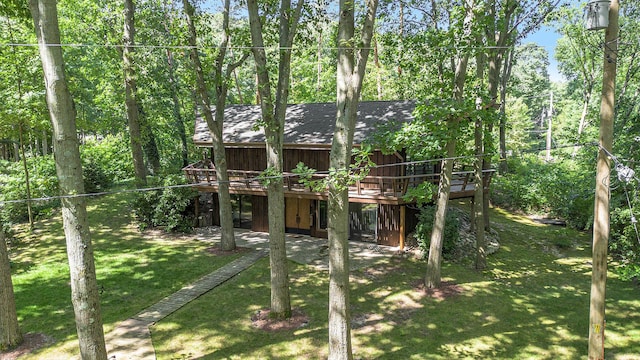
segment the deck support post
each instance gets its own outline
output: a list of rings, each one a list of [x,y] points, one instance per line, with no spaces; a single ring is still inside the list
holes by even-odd
[[[400,216],[399,229],[399,250],[403,250],[405,246],[405,229],[406,219],[405,221],[406,215],[406,206],[404,205],[400,205],[400,211],[399,218]]]

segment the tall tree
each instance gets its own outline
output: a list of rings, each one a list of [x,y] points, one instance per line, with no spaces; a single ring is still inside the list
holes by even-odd
[[[451,185],[451,179],[453,171],[453,159],[455,155],[457,136],[457,131],[460,121],[459,116],[455,115],[448,119],[452,133],[446,143],[446,157],[443,162],[438,189],[438,193],[436,203],[436,211],[434,217],[434,224],[431,236],[426,275],[424,281],[425,286],[429,288],[436,288],[440,286],[441,280],[441,263],[445,221],[449,198]],[[468,62],[470,55],[468,51],[463,51],[457,56],[453,87],[453,100],[462,104]],[[463,23],[463,27],[467,45],[469,45],[472,39],[471,34],[471,28],[474,16],[475,0],[465,1],[464,7],[465,15]]]
[[[84,187],[75,120],[76,115],[72,99],[66,82],[58,22],[56,0],[30,0],[29,4],[35,28],[44,75],[47,102],[54,131],[54,153],[57,173],[62,199],[62,214],[70,273],[72,300],[82,359],[107,359],[92,246],[86,208],[85,198],[76,196],[84,193]]]
[[[228,89],[228,80],[234,69],[243,63],[248,53],[237,62],[228,66],[225,71],[224,66],[229,44],[229,20],[230,0],[225,0],[224,4],[221,42],[218,46],[213,77],[215,93],[215,119],[212,111],[211,104],[198,52],[196,28],[193,19],[196,11],[188,0],[183,0],[189,31],[189,41],[191,48],[191,57],[195,67],[197,88],[200,104],[212,136],[215,169],[218,182],[218,194],[220,219],[222,231],[221,238],[221,249],[226,250],[232,250],[236,248],[233,226],[233,215],[229,190],[229,182],[223,136],[223,130],[224,112]]]
[[[11,275],[10,262],[5,238],[5,234],[0,223],[0,351],[13,347],[21,343],[23,339],[19,326],[17,315]]]
[[[486,5],[485,28],[485,38],[487,42],[487,55],[488,77],[487,88],[491,101],[498,103],[498,94],[501,83],[507,83],[502,78],[510,75],[510,66],[503,66],[503,61],[511,59],[509,53],[518,40],[522,39],[539,27],[549,14],[553,10],[560,4],[562,0],[539,0],[524,2],[509,0],[488,0]],[[499,123],[499,145],[501,157],[501,164],[506,164],[506,118],[502,116]],[[489,198],[485,196],[484,200],[485,227],[489,229]],[[487,170],[491,168],[491,159],[487,156],[482,169]],[[492,133],[494,126],[492,122],[486,123],[487,133]],[[491,148],[491,138],[485,137],[485,148]],[[500,99],[500,103],[505,103],[505,99]]]
[[[355,5],[353,0],[340,0],[339,7],[337,83],[337,112],[330,157],[330,172],[334,172],[334,178],[329,180],[328,193],[329,280],[329,360],[352,359],[350,306],[349,301],[349,263],[348,240],[349,231],[348,212],[349,208],[348,191],[349,168],[359,100],[373,36],[378,0],[367,0],[363,25],[358,38],[355,33]]]
[[[292,46],[305,0],[299,0],[295,9],[291,9],[291,0],[284,0],[280,1],[279,29],[279,42],[278,77],[274,102],[266,52],[263,37],[263,25],[256,0],[248,0],[247,4],[249,16],[252,47],[257,74],[258,88],[266,141],[267,168],[265,172],[267,176],[268,206],[270,249],[271,291],[271,314],[277,318],[288,318],[291,314],[288,267],[287,263],[285,241],[284,194],[283,177],[283,148],[284,126],[290,83],[290,75]]]
[[[484,155],[483,126],[482,116],[476,115],[474,126],[474,147],[476,157],[473,162],[474,170],[474,179],[473,216],[473,226],[476,236],[476,257],[475,266],[476,270],[483,270],[486,266],[486,251],[483,209],[484,187],[484,180],[482,168],[482,159]],[[476,55],[476,80],[480,82],[481,89],[484,77],[484,62],[485,58],[483,52],[479,51]],[[476,110],[482,110],[483,102],[482,98],[479,93],[476,98]],[[477,45],[483,44],[482,37],[479,33],[476,33],[476,39]]]
[[[579,87],[582,91],[582,110],[577,130],[577,139],[581,137],[587,125],[587,116],[597,79],[602,71],[598,56],[600,51],[599,47],[592,45],[601,42],[603,36],[601,32],[595,32],[586,30],[580,18],[583,14],[576,8],[571,9],[563,9],[559,12],[558,19],[560,24],[559,32],[564,36],[558,40],[556,48],[556,57],[559,63],[559,69],[571,83],[581,83]]]
[[[147,173],[144,161],[143,142],[142,130],[139,107],[137,97],[137,87],[133,56],[135,43],[135,29],[134,20],[135,8],[132,0],[124,0],[124,24],[123,41],[124,45],[122,53],[125,85],[125,101],[130,137],[130,142],[135,173],[137,183],[144,186],[147,182],[146,177]]]
[[[174,57],[173,51],[170,47],[165,49],[167,65],[168,77],[172,102],[172,107],[175,124],[180,139],[181,149],[182,166],[184,167],[189,164],[188,153],[188,144],[184,119],[181,113],[181,107],[179,95],[179,78],[176,74],[176,68],[177,66]],[[163,7],[164,16],[163,23],[165,34],[168,38],[171,36],[171,31],[172,19],[166,2]]]

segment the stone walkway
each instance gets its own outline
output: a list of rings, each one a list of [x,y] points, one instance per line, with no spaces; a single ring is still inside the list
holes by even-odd
[[[269,251],[268,234],[239,229],[235,229],[236,246],[253,248],[252,252],[203,277],[194,283],[183,288],[121,323],[112,331],[105,336],[106,345],[110,360],[156,360],[149,327],[252,265],[261,258],[267,255]],[[322,270],[328,270],[328,252],[327,239],[319,239],[304,235],[298,235],[286,234],[287,257],[291,260],[303,264],[311,265]],[[390,247],[368,243],[349,242],[350,269],[355,269],[367,266],[397,253],[398,249]],[[213,227],[206,229],[199,229],[200,233],[196,234],[196,239],[214,244],[218,243],[220,239],[218,228]]]
[[[183,288],[137,314],[133,317],[122,322],[112,331],[105,336],[109,358],[113,360],[156,360],[149,327],[155,323],[166,317],[200,296],[246,269],[260,259],[268,254],[268,250],[260,249],[244,256],[203,277],[194,283]]]

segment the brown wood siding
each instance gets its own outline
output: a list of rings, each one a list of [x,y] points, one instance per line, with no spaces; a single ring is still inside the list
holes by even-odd
[[[370,171],[369,175],[374,176],[400,176],[404,175],[404,166],[387,166],[385,167],[375,168]],[[386,155],[377,150],[371,154],[371,160],[377,165],[384,165],[398,163],[403,161],[396,155],[392,154]]]
[[[267,197],[261,196],[252,196],[252,226],[250,230],[260,232],[268,232],[269,228],[268,221],[268,202]]]
[[[387,205],[381,204],[379,206],[377,230],[378,236],[378,244],[392,246],[398,246],[400,241],[400,206],[396,205]]]
[[[310,168],[320,171],[326,171],[329,167],[329,150],[307,149],[284,149],[283,169],[285,172],[289,172],[296,167],[300,161]]]
[[[258,171],[262,171],[266,169],[266,152],[265,148],[227,148],[225,152],[227,160],[227,165],[229,170],[239,170]]]

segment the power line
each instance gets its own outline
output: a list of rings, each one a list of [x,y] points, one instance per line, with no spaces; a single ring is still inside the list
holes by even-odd
[[[201,186],[213,186],[223,184],[258,182],[267,180],[294,177],[300,177],[300,174],[294,173],[289,173],[279,176],[258,176],[240,180],[205,182],[141,188],[116,190],[100,192],[68,195],[47,196],[38,198],[7,200],[0,201],[0,206],[11,204],[42,201],[47,201],[78,198],[94,197],[127,193],[135,193],[180,188],[195,188]],[[472,159],[496,156],[500,154],[496,153],[483,153],[485,154],[450,157],[445,157],[433,159],[411,161],[389,164],[375,165],[367,168],[374,169],[401,166],[419,165],[433,163],[439,163],[446,160],[453,160]],[[595,143],[578,143],[576,144],[569,144],[557,145],[551,149],[558,149],[579,146],[595,146]],[[325,171],[315,171],[310,175],[329,175],[331,171],[327,170]],[[361,167],[352,169],[343,169],[343,171],[354,171],[363,170],[367,167]],[[532,149],[524,152],[538,152],[546,150],[546,148]]]
[[[188,45],[163,45],[141,44],[128,45],[120,44],[93,44],[71,43],[48,43],[41,46],[50,47],[61,47],[80,48],[84,47],[91,48],[123,48],[127,47],[132,48],[170,49],[182,49],[186,50],[197,49],[219,49],[224,47],[216,45],[198,45],[194,46]],[[227,49],[244,50],[258,49],[273,50],[286,50],[309,49],[317,50],[318,46],[290,47],[282,47],[277,45],[260,47],[250,46],[231,45],[223,48]],[[513,48],[510,46],[442,46],[438,47],[428,47],[428,49],[460,50],[503,49],[508,49]],[[41,45],[37,43],[0,43],[0,47],[37,47]],[[321,49],[334,51],[341,49],[338,47],[323,46]],[[361,48],[354,48],[360,50],[374,50],[374,47],[363,47]],[[424,49],[427,47],[419,47],[419,49]]]

